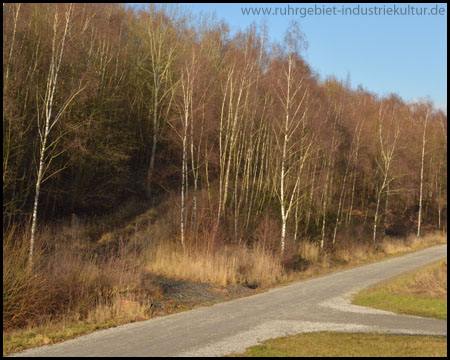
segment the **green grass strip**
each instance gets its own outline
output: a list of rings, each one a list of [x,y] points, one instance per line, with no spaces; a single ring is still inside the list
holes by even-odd
[[[433,336],[413,336],[355,333],[315,332],[277,338],[265,341],[260,345],[251,347],[243,354],[235,354],[231,356],[254,357],[347,357],[353,356],[368,357],[393,357],[397,356],[406,357],[447,357],[447,345],[446,338]]]
[[[446,278],[446,264],[447,260],[445,259],[411,274],[406,275],[389,282],[381,284],[371,288],[363,290],[356,295],[353,300],[353,304],[389,311],[400,314],[421,316],[445,320],[447,319]]]

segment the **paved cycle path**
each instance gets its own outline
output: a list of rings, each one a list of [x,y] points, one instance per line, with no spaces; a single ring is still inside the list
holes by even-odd
[[[439,245],[402,256],[306,280],[300,281],[259,294],[189,311],[99,331],[61,343],[23,351],[12,356],[199,356],[220,356],[233,353],[243,353],[247,347],[255,345],[260,341],[284,335],[315,331],[373,332],[379,333],[447,335],[447,321],[412,316],[400,315],[350,304],[351,295],[361,289],[413,270],[443,258],[447,256],[447,245]]]

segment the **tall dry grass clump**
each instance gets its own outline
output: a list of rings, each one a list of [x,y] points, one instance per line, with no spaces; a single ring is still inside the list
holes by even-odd
[[[384,237],[380,244],[380,248],[387,254],[398,254],[407,251],[423,249],[424,248],[435,245],[443,244],[447,242],[447,234],[440,231],[433,231],[435,232],[430,232],[418,238],[415,234],[411,234],[405,238],[397,238],[388,236]]]
[[[334,252],[334,257],[339,260],[345,261],[347,263],[353,263],[357,264],[371,258],[375,255],[375,249],[370,242],[360,240],[346,239],[338,244],[338,245]]]
[[[397,238],[393,237],[385,236],[380,243],[380,249],[386,254],[395,254],[403,252],[408,249],[408,245],[405,238]]]
[[[141,273],[136,269],[129,267],[125,259],[130,260],[129,254],[111,258],[107,260],[97,260],[95,256],[82,254],[72,251],[68,249],[58,249],[48,261],[44,270],[45,275],[52,286],[50,293],[52,302],[48,304],[47,312],[54,314],[62,313],[82,319],[86,318],[89,312],[98,306],[111,305],[121,293],[125,295],[132,292],[139,292]]]
[[[283,277],[284,273],[279,259],[261,246],[255,246],[251,248],[241,245],[230,245],[208,251],[200,250],[194,247],[184,249],[175,244],[161,243],[148,250],[146,268],[150,271],[164,276],[180,278],[191,281],[208,282],[219,285],[242,284],[253,287],[266,287],[276,283]]]
[[[71,229],[72,225],[66,225],[41,229],[38,233],[39,244],[36,248],[33,271],[29,272],[28,261],[28,235],[24,232],[12,231],[4,235],[3,250],[3,302],[4,306],[3,319],[4,330],[31,325],[35,326],[59,319],[70,319],[78,321],[90,321],[94,318],[103,319],[109,316],[113,319],[119,314],[131,316],[136,313],[135,306],[129,306],[131,301],[140,300],[138,312],[142,313],[141,305],[147,301],[149,294],[142,289],[142,281],[144,273],[139,266],[139,256],[133,247],[125,245],[113,251],[104,250],[101,254],[95,247],[79,238],[85,231],[76,224],[77,229]]]
[[[314,263],[318,261],[320,256],[320,247],[318,243],[317,242],[303,241],[299,244],[299,247],[298,252],[302,259],[304,259],[310,262]]]
[[[26,233],[21,233],[13,228],[11,231],[3,236],[3,330],[23,326],[29,321],[36,319],[39,315],[41,309],[45,304],[48,299],[48,293],[45,279],[30,270],[28,264],[28,253],[29,251]],[[42,257],[40,251],[35,251],[35,261],[39,262]],[[19,237],[19,241],[13,241],[14,237]]]
[[[440,231],[435,231],[425,234],[424,236],[418,237],[413,234],[409,235],[406,240],[406,244],[407,244],[409,248],[416,249],[421,249],[429,246],[442,244],[447,243],[447,233]]]
[[[447,298],[447,258],[416,273],[412,281],[410,281],[407,285],[400,288],[399,290],[407,294],[420,295],[434,298],[445,299]]]

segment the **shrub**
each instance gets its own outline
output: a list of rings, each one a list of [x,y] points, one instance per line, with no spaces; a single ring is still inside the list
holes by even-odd
[[[25,325],[30,321],[38,317],[42,306],[48,298],[45,279],[40,276],[36,273],[31,272],[28,265],[28,243],[22,240],[26,237],[19,237],[20,241],[13,242],[13,238],[14,230],[8,234],[4,234],[3,247],[3,330],[15,327],[20,327]],[[36,252],[34,256],[35,262],[39,262],[41,257],[39,252]]]

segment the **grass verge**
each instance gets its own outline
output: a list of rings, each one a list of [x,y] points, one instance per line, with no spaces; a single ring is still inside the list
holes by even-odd
[[[34,325],[19,329],[11,330],[3,333],[3,355],[21,351],[27,349],[44,345],[52,344],[74,338],[81,335],[85,335],[97,330],[105,329],[128,323],[149,319],[151,315],[149,311],[149,306],[141,304],[135,301],[121,299],[117,298],[112,304],[106,304],[100,305],[88,312],[87,316],[81,320],[76,315],[68,316],[56,320],[49,320],[38,325]]]
[[[353,356],[370,357],[374,356],[379,357],[392,357],[396,356],[409,357],[447,357],[447,345],[446,338],[434,336],[413,336],[355,333],[315,332],[277,338],[268,340],[259,345],[251,347],[243,354],[234,354],[230,356],[249,357],[312,357],[316,356],[327,357],[348,357]]]
[[[353,303],[357,305],[366,306],[378,309],[390,311],[401,314],[415,315],[447,320],[447,259],[445,259],[433,264],[413,273],[397,278],[387,283],[380,284],[371,288],[362,290],[354,298]]]

